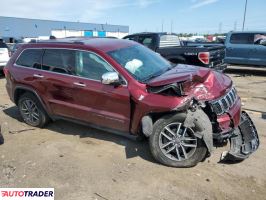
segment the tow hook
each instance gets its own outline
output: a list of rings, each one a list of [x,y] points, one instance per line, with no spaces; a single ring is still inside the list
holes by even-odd
[[[247,158],[258,149],[260,143],[259,140],[258,134],[255,126],[248,114],[244,111],[242,111],[241,116],[241,121],[239,127],[234,130],[233,134],[230,138],[230,150],[222,153],[220,161],[225,162],[227,161],[232,162],[238,162],[242,161]]]

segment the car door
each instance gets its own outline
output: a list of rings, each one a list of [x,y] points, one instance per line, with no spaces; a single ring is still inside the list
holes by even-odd
[[[261,65],[266,66],[266,47],[265,43],[266,39],[266,34],[262,34],[258,33],[259,34],[255,34],[254,39],[254,51],[251,52],[250,59],[250,64],[259,65]]]
[[[44,50],[42,61],[42,70],[36,75],[39,76],[41,88],[41,94],[45,100],[47,105],[50,109],[51,114],[57,116],[61,116],[71,118],[76,118],[75,99],[74,97],[75,93],[75,88],[73,84],[74,80],[74,74],[73,70],[75,67],[75,62],[74,57],[75,51],[67,49],[62,49],[50,48]]]
[[[230,38],[228,38],[229,41],[227,42],[226,49],[226,62],[236,64],[250,64],[250,60],[249,58],[252,53],[255,49],[254,45],[253,44],[254,38],[254,34],[248,33],[232,33]]]
[[[129,132],[130,118],[130,97],[128,89],[125,80],[121,82],[124,83],[118,86],[110,85],[106,85],[101,83],[101,78],[103,74],[107,72],[114,71],[113,67],[106,61],[101,57],[95,53],[86,51],[76,51],[76,66],[75,70],[76,76],[74,81],[73,79],[73,85],[75,89],[74,96],[74,102],[76,111],[76,115],[80,120],[84,121],[103,127],[105,127],[125,132]]]

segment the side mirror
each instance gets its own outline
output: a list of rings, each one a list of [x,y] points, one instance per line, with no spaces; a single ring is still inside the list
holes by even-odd
[[[119,83],[119,74],[118,76],[117,72],[107,72],[103,74],[102,77],[102,84],[110,85],[111,84]]]

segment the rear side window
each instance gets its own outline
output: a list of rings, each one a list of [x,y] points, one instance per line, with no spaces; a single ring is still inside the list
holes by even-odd
[[[230,39],[230,43],[235,44],[254,44],[254,34],[246,33],[234,33],[236,34],[232,34]]]
[[[27,49],[23,51],[17,60],[16,63],[18,65],[31,68],[36,68],[40,69],[41,67],[41,59],[43,51],[42,49]]]
[[[74,74],[75,68],[75,52],[74,50],[60,49],[46,49],[43,56],[43,62],[42,69],[59,73],[70,74]]]
[[[176,35],[162,35],[160,38],[160,48],[165,47],[176,46],[180,46],[180,41],[178,36]]]

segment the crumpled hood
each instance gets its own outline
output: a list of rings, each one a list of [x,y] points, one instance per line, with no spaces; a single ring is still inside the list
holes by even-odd
[[[231,88],[232,84],[231,78],[222,73],[206,68],[182,64],[178,64],[177,66],[163,74],[151,80],[147,84],[147,86],[156,87],[170,84],[175,83],[183,83],[183,88],[186,95],[192,95],[196,98],[200,100],[211,100],[216,99],[222,96]]]

